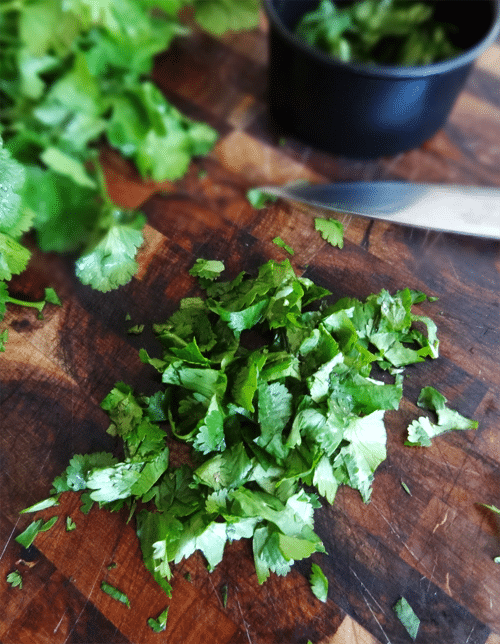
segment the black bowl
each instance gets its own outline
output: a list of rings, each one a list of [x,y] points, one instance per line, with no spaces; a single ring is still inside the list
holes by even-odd
[[[500,0],[440,0],[436,1],[436,19],[454,23],[457,27],[454,44],[462,49],[463,53],[444,61],[422,66],[373,65],[342,62],[309,45],[294,35],[293,29],[304,13],[318,6],[318,0],[262,0],[269,22],[269,64],[268,97],[270,115],[281,129],[306,144],[331,153],[358,159],[366,159],[393,155],[419,146],[443,126],[478,56],[493,42],[500,32]]]

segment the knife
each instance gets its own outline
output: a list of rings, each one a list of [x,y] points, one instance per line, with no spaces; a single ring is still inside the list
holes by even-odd
[[[330,184],[291,184],[283,186],[263,186],[259,188],[265,194],[303,203],[312,206],[335,211],[341,213],[348,213],[410,226],[461,234],[500,239],[500,189],[485,187],[480,187],[403,182],[399,181],[378,181],[376,182],[342,182]]]

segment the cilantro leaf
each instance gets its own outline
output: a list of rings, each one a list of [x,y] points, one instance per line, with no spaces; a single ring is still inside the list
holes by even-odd
[[[3,146],[1,138],[0,139],[0,232],[4,234],[9,234],[12,238],[17,239],[21,234],[29,229],[31,225],[31,221],[29,217],[24,216],[20,209],[21,199],[20,193],[25,181],[25,171],[23,166],[12,158],[10,154]]]
[[[477,429],[478,425],[477,421],[465,417],[454,410],[449,409],[446,405],[446,398],[431,386],[422,388],[417,403],[422,408],[436,412],[438,421],[437,424],[432,422],[429,418],[423,416],[413,421],[408,428],[408,439],[405,444],[412,446],[430,446],[434,437],[446,432],[456,430],[464,430]]]
[[[328,589],[328,580],[324,574],[321,568],[317,564],[313,563],[311,567],[311,572],[310,581],[311,589],[313,593],[320,601],[325,602],[327,601]]]
[[[316,230],[320,232],[322,238],[333,246],[343,248],[343,242],[344,228],[342,222],[335,219],[314,218],[314,221]]]
[[[211,280],[217,279],[222,271],[225,269],[223,262],[216,260],[209,260],[198,258],[195,264],[189,271],[190,275],[196,276]]]
[[[25,548],[27,548],[32,544],[36,537],[40,532],[49,530],[55,523],[59,517],[55,516],[45,522],[41,519],[34,521],[20,534],[15,538],[16,542],[17,542]]]
[[[17,587],[21,590],[23,586],[23,582],[22,577],[18,570],[16,570],[6,575],[6,581],[13,587]]]
[[[102,239],[84,253],[76,262],[76,272],[82,283],[87,284],[100,291],[105,292],[116,288],[127,283],[137,270],[136,254],[143,241],[142,233],[127,225],[117,224],[110,227]]]
[[[273,240],[273,243],[287,251],[290,255],[294,255],[294,252],[292,248],[287,244],[279,237],[275,237]]]
[[[258,188],[252,188],[247,191],[246,195],[247,199],[252,206],[257,209],[261,209],[270,203],[274,203],[277,199],[277,197],[272,195],[267,194]]]
[[[168,606],[155,618],[150,617],[147,621],[148,624],[153,631],[157,633],[161,632],[165,630],[168,616],[169,607]]]
[[[420,620],[419,619],[408,602],[404,597],[401,597],[393,608],[397,616],[413,640],[415,640],[417,636],[420,624]]]
[[[101,584],[101,590],[113,598],[120,602],[124,604],[130,609],[130,602],[126,594],[121,591],[108,583],[104,581]]]

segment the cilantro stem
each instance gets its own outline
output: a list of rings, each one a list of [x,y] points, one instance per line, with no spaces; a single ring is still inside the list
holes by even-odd
[[[31,302],[22,300],[9,296],[6,298],[6,302],[20,306],[36,308],[40,314],[41,313],[47,301],[43,300],[36,302]]]

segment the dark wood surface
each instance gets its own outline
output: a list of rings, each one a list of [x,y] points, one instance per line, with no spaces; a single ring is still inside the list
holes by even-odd
[[[194,163],[184,180],[159,186],[140,182],[133,170],[110,152],[104,153],[110,193],[125,205],[142,207],[148,219],[137,278],[116,292],[101,294],[77,283],[67,259],[35,253],[30,269],[11,284],[15,293],[36,299],[47,285],[56,287],[64,306],[47,308],[44,321],[28,310],[10,306],[7,318],[11,334],[6,352],[0,355],[0,638],[1,644],[202,644],[318,644],[401,644],[411,641],[391,609],[403,594],[422,620],[417,642],[432,644],[498,644],[500,640],[500,566],[492,560],[500,553],[499,518],[479,504],[500,505],[500,243],[347,217],[344,249],[328,246],[314,229],[311,211],[281,203],[255,211],[245,199],[247,188],[262,183],[282,183],[302,178],[313,180],[389,179],[500,186],[500,43],[495,44],[480,59],[444,128],[418,150],[363,163],[322,154],[288,137],[283,143],[268,121],[266,109],[266,23],[257,31],[215,39],[197,32],[158,59],[153,77],[167,96],[188,115],[210,122],[220,133],[220,141],[209,156]],[[341,489],[335,505],[317,510],[316,526],[329,554],[320,560],[330,582],[329,601],[324,605],[311,594],[307,578],[309,562],[296,566],[288,578],[275,577],[258,586],[248,543],[234,543],[212,575],[197,554],[177,566],[166,633],[154,634],[145,622],[169,603],[143,566],[134,528],[123,515],[93,511],[82,516],[77,496],[64,494],[58,514],[73,516],[78,529],[67,534],[61,521],[25,552],[13,539],[34,517],[18,514],[21,509],[48,495],[53,478],[63,470],[74,453],[115,448],[99,403],[119,379],[146,393],[155,389],[155,375],[138,358],[139,347],[155,348],[149,325],[173,313],[181,297],[196,292],[196,282],[187,272],[197,257],[224,259],[230,275],[253,270],[269,258],[284,259],[287,254],[271,242],[277,235],[294,248],[293,267],[339,296],[363,297],[380,289],[417,288],[440,299],[420,309],[437,321],[442,357],[411,368],[400,411],[387,413],[388,457],[376,474],[372,501],[367,505],[350,489]],[[403,445],[406,426],[419,415],[415,402],[421,387],[431,383],[448,398],[450,406],[479,421],[478,431],[450,433],[434,440],[430,448],[411,449]],[[102,579],[124,590],[133,604],[129,610],[99,590]],[[17,567],[23,573],[24,589],[10,588],[4,577]],[[146,323],[142,337],[126,334],[130,323]],[[227,607],[222,606],[221,588],[228,585]]]

